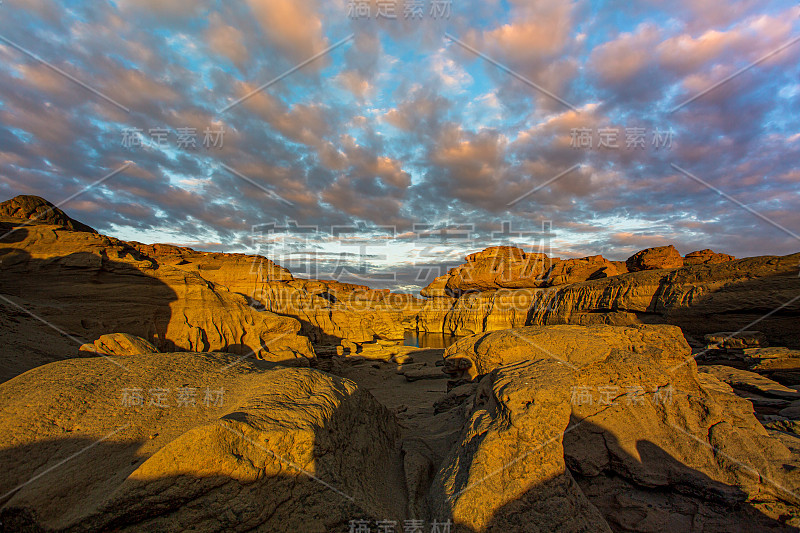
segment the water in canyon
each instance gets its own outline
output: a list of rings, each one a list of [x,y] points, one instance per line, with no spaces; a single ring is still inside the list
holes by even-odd
[[[406,330],[404,337],[404,345],[422,348],[427,348],[444,349],[455,343],[460,337],[444,333],[434,333],[422,332],[414,330]]]

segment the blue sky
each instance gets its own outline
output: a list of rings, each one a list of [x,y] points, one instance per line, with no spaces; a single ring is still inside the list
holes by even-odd
[[[800,234],[800,61],[800,6],[793,1],[647,0],[636,2],[452,0],[431,14],[433,0],[421,2],[422,18],[406,18],[404,1],[395,4],[396,18],[378,17],[379,1],[357,2],[373,16],[356,16],[349,1],[325,2],[310,0],[119,0],[115,2],[6,0],[0,9],[0,197],[35,193],[57,203],[80,192],[62,209],[108,234],[133,241],[178,243],[203,250],[260,252],[298,271],[316,263],[315,276],[330,277],[341,265],[363,264],[354,277],[374,286],[412,291],[473,251],[497,244],[546,245],[553,256],[576,257],[598,254],[620,260],[643,248],[672,243],[683,253],[709,248],[741,256],[796,253]],[[292,223],[317,231],[258,236],[253,227]],[[217,147],[204,146],[205,131],[225,131]],[[579,129],[592,138],[591,149],[574,143]],[[162,128],[168,133],[163,147],[154,143],[151,132]],[[88,187],[128,163],[130,167],[95,186]],[[316,55],[317,59],[285,76],[286,72]],[[139,134],[142,147],[123,142]]]

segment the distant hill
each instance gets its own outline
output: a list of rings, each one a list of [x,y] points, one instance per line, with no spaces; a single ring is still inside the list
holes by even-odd
[[[60,209],[45,199],[37,196],[29,195],[20,195],[10,200],[0,203],[0,217],[7,217],[44,223],[62,226],[70,230],[93,233],[98,233],[96,230],[70,217]]]

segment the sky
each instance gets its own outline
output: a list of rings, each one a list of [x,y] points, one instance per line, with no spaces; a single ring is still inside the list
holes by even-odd
[[[0,199],[27,193],[42,196],[103,233],[131,241],[172,243],[208,251],[261,253],[303,277],[332,278],[413,293],[474,252],[493,245],[514,245],[564,258],[601,254],[619,261],[647,247],[673,244],[683,253],[709,248],[741,257],[800,251],[800,9],[795,1],[652,0],[630,1],[545,0],[147,0],[4,0],[0,5]]]

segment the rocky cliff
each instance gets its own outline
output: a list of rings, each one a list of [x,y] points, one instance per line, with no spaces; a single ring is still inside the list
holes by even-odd
[[[0,242],[0,290],[3,307],[13,313],[7,334],[14,341],[4,344],[2,359],[15,362],[4,365],[10,373],[5,379],[27,368],[20,364],[17,349],[28,346],[36,347],[39,335],[51,335],[49,324],[74,343],[57,342],[63,351],[50,357],[73,357],[82,343],[92,342],[107,333],[126,333],[142,337],[162,351],[221,351],[271,360],[295,361],[301,363],[315,354],[307,338],[299,335],[301,324],[295,319],[253,309],[245,297],[203,277],[203,268],[195,270],[186,265],[170,265],[157,254],[147,255],[135,245],[93,233],[72,231],[59,226],[37,223],[21,226],[12,219],[0,220],[0,233],[6,234]]]
[[[405,329],[417,329],[417,316],[422,307],[422,301],[410,295],[394,294],[387,291],[373,290],[369,287],[322,280],[296,280],[289,282],[275,282],[266,284],[262,292],[254,298],[268,310],[298,319],[303,325],[303,333],[315,342],[329,344],[338,344],[343,340],[362,343],[380,339],[403,339]]]
[[[465,335],[525,325],[666,323],[681,326],[687,335],[697,337],[700,345],[704,334],[720,331],[736,331],[756,323],[775,344],[800,347],[800,339],[794,325],[800,313],[800,302],[794,299],[800,292],[800,254],[782,257],[770,256],[735,260],[731,256],[706,250],[689,254],[683,259],[672,246],[641,251],[628,259],[626,267],[598,256],[568,261],[544,259],[550,263],[546,276],[525,289],[498,288],[500,276],[505,276],[502,285],[512,286],[527,283],[532,278],[507,279],[526,270],[518,265],[528,257],[522,251],[496,250],[470,256],[467,264],[451,271],[447,279],[447,293],[442,295],[440,279],[426,289],[425,293],[437,295],[428,298],[419,316],[419,330]],[[487,272],[485,261],[494,261],[497,268],[492,283],[469,281],[465,277],[468,273]]]

